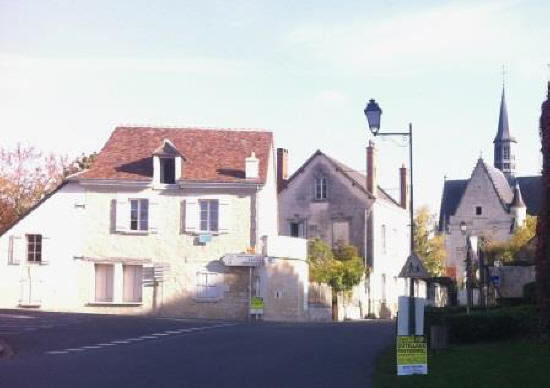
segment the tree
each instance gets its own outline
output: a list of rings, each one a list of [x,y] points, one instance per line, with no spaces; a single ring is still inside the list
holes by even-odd
[[[319,239],[309,240],[308,249],[308,260],[310,267],[310,277],[312,281],[329,284],[333,290],[338,292],[351,290],[351,288],[359,283],[365,271],[363,260],[359,255],[356,247],[340,242],[337,243],[335,248],[331,249],[325,242]]]
[[[13,149],[0,148],[0,232],[4,231],[9,225],[24,214],[42,198],[58,186],[63,181],[63,172],[67,163],[67,158],[50,154],[45,156],[31,146],[26,147],[19,144]]]
[[[536,234],[537,222],[537,217],[531,216],[527,216],[526,221],[524,225],[515,229],[512,237],[506,241],[493,241],[486,239],[485,240],[482,246],[483,251],[489,263],[493,263],[496,259],[505,262],[510,262],[514,260],[520,250],[527,246],[527,245]]]
[[[419,257],[423,262],[425,269],[433,276],[441,276],[444,271],[444,262],[447,255],[444,244],[444,235],[434,235],[435,216],[432,214],[427,206],[423,206],[416,211],[416,215],[414,219],[414,239],[415,251]]]

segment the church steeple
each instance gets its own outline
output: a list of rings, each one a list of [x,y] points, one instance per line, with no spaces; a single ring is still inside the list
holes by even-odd
[[[515,172],[515,145],[517,142],[515,138],[510,135],[510,133],[504,87],[503,87],[500,106],[499,119],[497,133],[494,140],[494,166],[502,171],[508,179],[513,178]]]

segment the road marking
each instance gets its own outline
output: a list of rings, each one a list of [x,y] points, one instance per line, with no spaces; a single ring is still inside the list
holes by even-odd
[[[44,353],[52,355],[62,354],[66,354],[70,352],[77,352],[95,349],[100,349],[107,346],[114,346],[122,344],[129,344],[147,339],[157,339],[162,336],[168,336],[172,334],[191,333],[189,332],[199,331],[230,326],[234,326],[238,324],[218,324],[216,325],[206,326],[187,328],[183,328],[176,330],[168,330],[162,333],[156,333],[149,335],[144,335],[139,337],[135,337],[122,340],[114,340],[108,343],[101,343],[94,345],[89,345],[83,346],[79,348],[69,348],[62,350],[58,350],[48,351]]]

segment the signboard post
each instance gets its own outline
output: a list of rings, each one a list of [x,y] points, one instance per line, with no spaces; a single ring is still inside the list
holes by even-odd
[[[429,277],[419,257],[413,252],[407,259],[400,272],[399,277],[409,279],[410,285],[409,297],[400,297],[398,315],[397,356],[397,375],[427,374],[427,346],[424,341],[423,332],[423,324],[424,302],[423,298],[415,298],[415,279],[424,279]]]

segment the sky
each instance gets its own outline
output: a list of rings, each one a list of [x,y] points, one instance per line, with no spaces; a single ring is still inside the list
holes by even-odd
[[[370,98],[375,98],[383,110],[381,131],[401,132],[413,125],[415,207],[425,204],[438,213],[444,179],[468,178],[480,155],[492,163],[492,142],[496,133],[501,92],[504,80],[512,135],[518,139],[517,168],[519,175],[539,175],[541,164],[538,124],[541,104],[545,97],[550,59],[550,2],[545,0],[451,1],[284,1],[168,1],[0,0],[0,115],[3,128],[0,146],[11,147],[19,142],[72,157],[101,149],[116,125],[190,126],[224,128],[257,128],[273,131],[276,147],[288,148],[291,173],[318,149],[357,170],[365,171],[365,146],[373,139],[378,147],[380,184],[397,198],[398,168],[409,160],[406,138],[372,138],[362,110]]]

